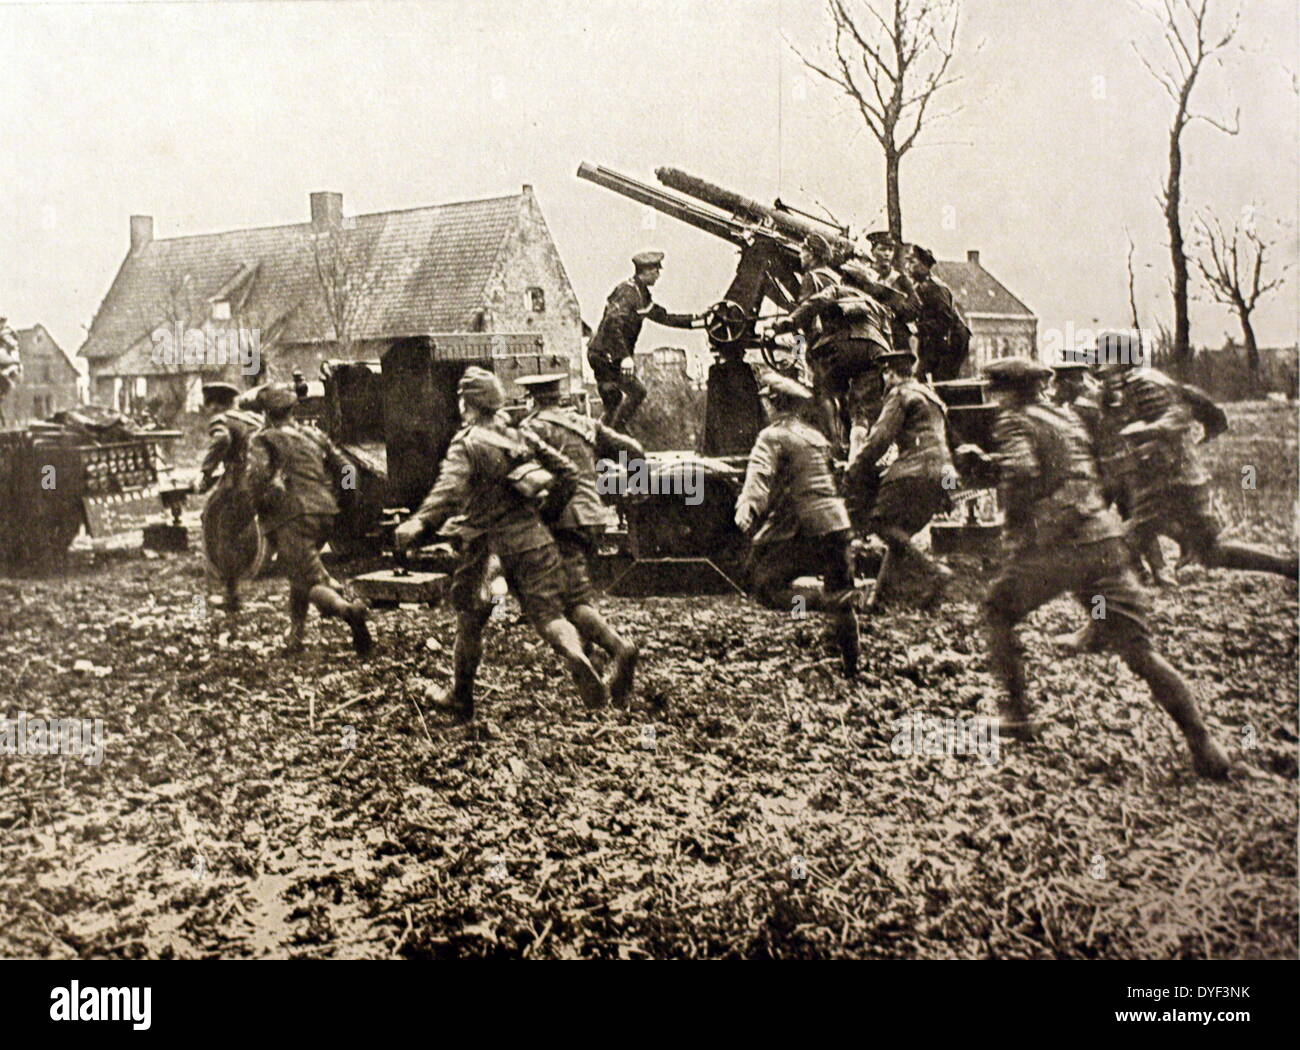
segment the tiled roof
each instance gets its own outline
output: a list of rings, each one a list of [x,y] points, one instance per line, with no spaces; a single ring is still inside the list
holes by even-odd
[[[933,268],[934,274],[952,291],[962,311],[968,314],[989,314],[1034,317],[1033,312],[978,263],[967,261],[951,261],[937,260]]]
[[[241,314],[245,324],[266,328],[283,323],[283,342],[315,342],[334,338],[316,270],[312,223],[300,224],[153,240],[126,257],[95,318],[80,354],[87,357],[114,357],[137,343],[159,324],[173,324],[181,314],[196,328],[209,318],[209,301],[233,283],[236,299],[244,294],[243,281],[234,281],[245,267],[253,274]],[[484,288],[525,201],[525,195],[510,196],[344,218],[341,242],[355,265],[364,305],[352,324],[352,337],[359,339],[466,330],[482,301]]]

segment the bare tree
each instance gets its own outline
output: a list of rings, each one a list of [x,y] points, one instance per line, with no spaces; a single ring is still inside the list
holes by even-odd
[[[834,28],[833,53],[827,60],[815,61],[794,50],[806,67],[840,90],[852,101],[884,154],[887,214],[890,231],[899,242],[903,239],[899,183],[901,159],[912,149],[924,125],[957,112],[959,106],[938,113],[929,109],[936,92],[960,79],[948,72],[954,54],[961,0],[825,0]]]
[[[1174,102],[1175,110],[1169,137],[1168,173],[1161,200],[1168,230],[1173,271],[1172,288],[1174,305],[1173,358],[1181,363],[1191,358],[1190,323],[1188,308],[1189,270],[1181,220],[1182,134],[1189,124],[1200,119],[1225,134],[1234,135],[1238,132],[1239,109],[1231,126],[1205,114],[1193,112],[1191,106],[1193,90],[1206,65],[1232,41],[1239,27],[1239,11],[1233,14],[1228,25],[1218,34],[1209,30],[1211,0],[1159,0],[1159,13],[1150,12],[1161,22],[1164,42],[1171,56],[1166,59],[1149,59],[1135,44],[1134,48],[1143,64]]]
[[[351,360],[378,275],[368,268],[368,258],[354,231],[338,225],[329,225],[322,229],[314,229],[308,235],[318,281],[326,311],[333,330],[336,355]]]
[[[1232,308],[1241,324],[1252,383],[1259,380],[1260,358],[1251,316],[1261,297],[1282,284],[1292,264],[1288,263],[1270,277],[1265,277],[1266,252],[1275,242],[1265,241],[1254,225],[1253,210],[1247,210],[1242,218],[1227,232],[1217,217],[1207,210],[1198,217],[1196,263],[1212,300]]]
[[[1130,233],[1126,226],[1125,231],[1127,242],[1126,262],[1130,313],[1132,327],[1135,332],[1140,332],[1141,328],[1136,298],[1136,286],[1134,264],[1134,258],[1135,246]]]
[[[157,292],[140,311],[139,319],[143,329],[142,337],[151,342],[151,362],[159,368],[157,390],[146,404],[162,424],[170,424],[185,407],[191,373],[202,367],[202,359],[192,369],[187,361],[187,341],[193,332],[201,327],[204,319],[203,305],[191,274],[175,267],[162,266],[157,269]],[[130,398],[134,405],[134,391]]]

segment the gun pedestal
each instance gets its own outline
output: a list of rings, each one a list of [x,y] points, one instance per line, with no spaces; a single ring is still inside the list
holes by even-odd
[[[710,367],[707,379],[705,417],[701,453],[709,457],[747,456],[765,422],[757,381],[752,368],[742,360],[725,356]]]

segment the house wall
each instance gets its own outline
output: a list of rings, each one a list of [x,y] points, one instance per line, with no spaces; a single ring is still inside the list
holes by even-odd
[[[570,361],[570,375],[577,377],[582,375],[583,343],[580,307],[541,212],[530,190],[522,203],[515,231],[501,253],[496,270],[486,285],[484,331],[517,333],[541,332],[545,336],[547,352],[561,355]],[[529,289],[541,290],[543,310],[534,309]]]
[[[981,368],[996,359],[1011,356],[1037,357],[1037,321],[1034,317],[1014,318],[997,318],[976,316],[967,316],[967,322],[971,330],[971,349],[966,368],[967,374],[977,375]]]
[[[22,371],[21,380],[11,392],[6,402],[6,414],[11,422],[24,422],[43,419],[54,413],[76,406],[79,402],[77,373],[60,350],[42,328],[37,328],[26,341],[20,356]]]

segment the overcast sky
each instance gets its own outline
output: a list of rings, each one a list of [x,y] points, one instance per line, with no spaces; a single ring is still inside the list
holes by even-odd
[[[66,350],[75,351],[127,248],[129,214],[151,214],[159,237],[306,220],[310,190],[340,190],[349,214],[511,193],[531,182],[590,323],[636,250],[656,246],[669,254],[656,297],[671,309],[697,310],[722,296],[735,263],[731,247],[664,217],[651,229],[641,208],[573,176],[585,159],[652,181],[655,166],[676,165],[761,199],[823,206],[861,230],[883,224],[883,167],[875,145],[843,100],[805,75],[785,40],[813,50],[828,37],[820,0],[485,0],[338,3],[37,4],[0,6],[0,39],[7,44],[0,99],[0,310],[18,328],[42,321]],[[1040,330],[1126,323],[1125,227],[1136,240],[1143,322],[1168,317],[1168,249],[1156,195],[1165,172],[1170,102],[1139,64],[1130,42],[1153,39],[1155,25],[1126,0],[965,0],[956,69],[965,79],[938,97],[961,111],[927,131],[902,167],[905,234],[950,259],[978,247],[986,267],[1039,314]],[[1197,109],[1226,117],[1241,106],[1241,133],[1231,139],[1198,122],[1185,133],[1185,218],[1210,205],[1229,218],[1253,204],[1262,230],[1286,225],[1276,258],[1295,258],[1300,145],[1296,91],[1298,21],[1296,0],[1246,0],[1239,48],[1208,72],[1196,92]],[[1257,332],[1266,346],[1297,339],[1297,282],[1293,279],[1258,311]],[[1194,306],[1193,340],[1218,346],[1237,325],[1221,306]]]

